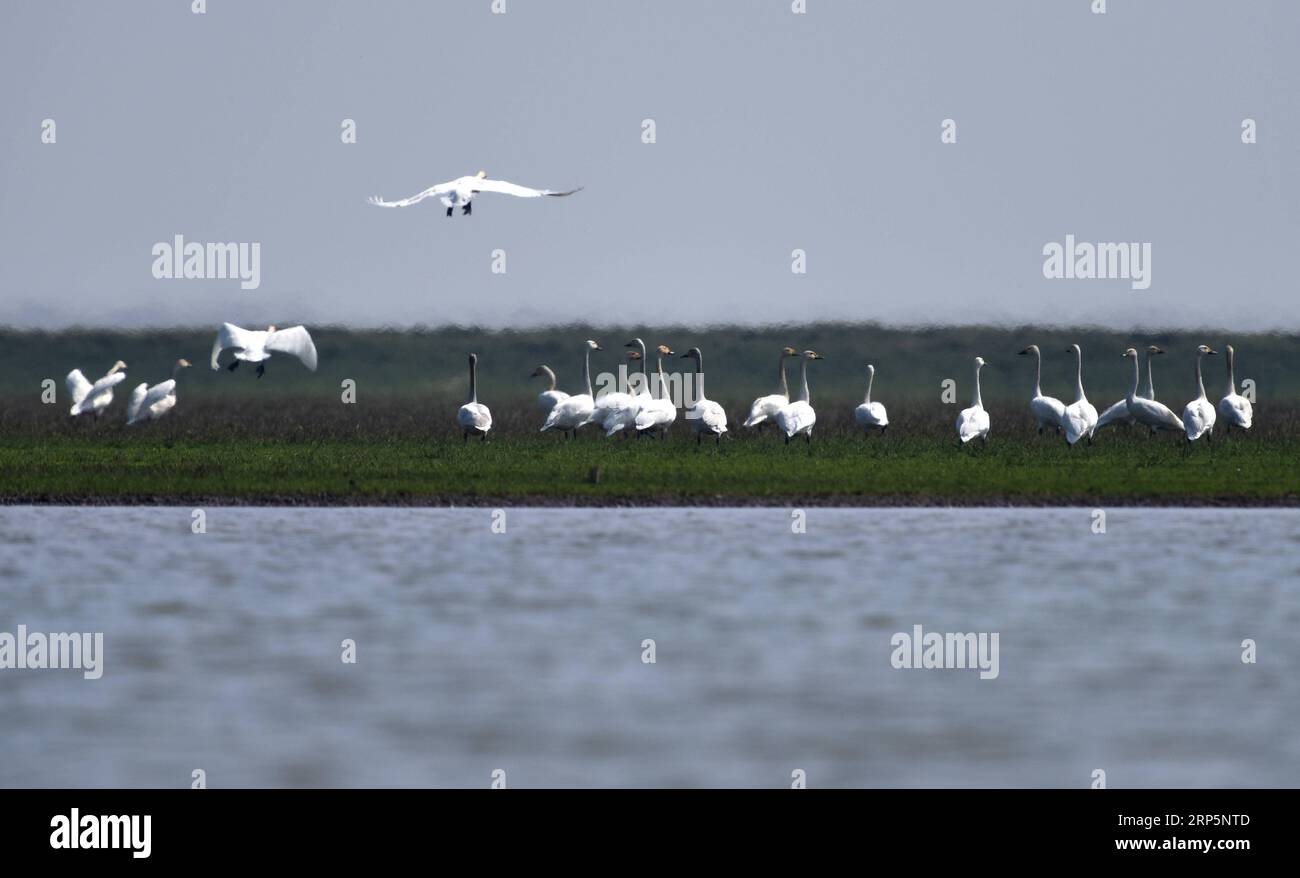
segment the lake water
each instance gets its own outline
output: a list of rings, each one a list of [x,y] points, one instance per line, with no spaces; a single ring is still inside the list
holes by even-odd
[[[491,532],[492,509],[207,509],[206,534],[192,534],[190,508],[8,508],[0,508],[0,631],[104,632],[103,676],[91,681],[75,670],[0,669],[0,785],[188,787],[194,769],[205,770],[208,786],[486,786],[501,768],[508,786],[786,786],[803,769],[809,786],[1088,786],[1099,768],[1111,787],[1300,785],[1300,510],[1113,509],[1099,535],[1088,509],[808,509],[805,534],[792,533],[789,509],[510,509],[503,534]],[[917,625],[927,632],[998,633],[998,676],[987,680],[971,669],[896,670],[890,638]],[[345,638],[356,643],[356,663],[340,660]],[[1245,639],[1256,641],[1257,662],[1241,661]],[[655,663],[643,662],[646,639],[654,640]]]

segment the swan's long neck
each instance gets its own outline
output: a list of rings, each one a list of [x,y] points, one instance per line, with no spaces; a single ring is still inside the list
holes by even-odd
[[[1082,381],[1082,358],[1081,349],[1076,352],[1077,361],[1076,384],[1076,402],[1084,401],[1086,397]]]
[[[587,346],[584,357],[583,378],[586,390],[586,395],[590,397],[593,395],[593,391],[590,373],[590,358],[591,348]]]
[[[1202,372],[1202,361],[1203,355],[1198,351],[1195,364],[1195,368],[1197,383],[1199,394],[1198,399],[1205,399],[1206,395],[1203,383]]]
[[[476,386],[476,362],[471,360],[470,365],[469,395],[466,403],[477,403]]]
[[[642,380],[641,393],[649,393],[649,387],[647,351],[644,342],[639,342],[639,348],[641,355],[640,359]]]
[[[1227,395],[1231,396],[1235,396],[1237,392],[1235,384],[1234,365],[1234,352],[1230,349],[1225,351],[1226,355],[1227,370],[1228,376],[1228,386]]]
[[[1134,376],[1131,390],[1127,398],[1130,402],[1138,396],[1138,392],[1140,380],[1140,366],[1136,354],[1133,359],[1134,361]]]
[[[787,355],[783,352],[779,358],[778,369],[778,382],[776,394],[789,399],[786,364]]]
[[[542,369],[549,382],[548,391],[555,391],[557,386],[556,376],[553,370],[547,366],[543,366]]]
[[[874,370],[868,369],[867,372],[867,382],[864,400],[864,404],[870,405],[871,401],[871,391],[874,378]]]
[[[801,387],[799,400],[810,404],[810,392],[807,377],[807,372],[808,360],[806,357],[801,363],[800,373]]]
[[[1153,355],[1148,352],[1147,363],[1147,382],[1144,397],[1154,401],[1155,397],[1153,381],[1152,363]]]
[[[1035,376],[1034,397],[1042,397],[1041,384],[1041,351],[1035,350],[1036,371]]]
[[[178,364],[173,366],[171,375],[173,382],[177,379],[183,367]]]
[[[982,400],[980,382],[980,375],[981,367],[978,363],[974,369],[974,390],[972,402],[972,407],[982,408]]]
[[[659,354],[657,358],[657,374],[659,386],[659,393],[661,398],[668,399],[667,382],[663,367],[663,355]]]
[[[698,401],[707,399],[704,389],[704,374],[702,358],[702,353],[695,358],[696,366],[696,397]]]

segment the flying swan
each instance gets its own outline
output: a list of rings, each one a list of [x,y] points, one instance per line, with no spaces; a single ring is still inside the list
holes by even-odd
[[[256,375],[260,378],[264,373],[266,360],[275,352],[291,354],[299,358],[309,370],[315,371],[317,367],[317,352],[311,337],[306,328],[300,325],[280,330],[273,325],[265,331],[249,331],[230,323],[223,323],[217,335],[211,354],[211,369],[220,370],[218,359],[222,351],[228,348],[235,348],[234,361],[226,368],[233,372],[242,361],[257,364]]]
[[[481,192],[492,192],[526,198],[532,198],[544,196],[565,197],[580,191],[583,187],[565,191],[530,188],[500,180],[488,179],[485,171],[479,171],[476,175],[460,177],[454,180],[438,184],[408,198],[389,202],[378,196],[369,197],[368,203],[377,206],[393,208],[410,206],[432,196],[439,196],[442,203],[447,208],[446,216],[451,217],[456,206],[462,206],[462,215],[470,215],[472,211],[472,200]]]
[[[79,369],[74,369],[65,377],[65,384],[74,402],[69,411],[72,416],[77,416],[91,411],[98,419],[113,399],[113,388],[127,377],[125,371],[127,365],[119,359],[105,375],[92,385]]]
[[[126,423],[130,425],[143,421],[159,419],[176,405],[177,399],[175,391],[180,370],[191,366],[189,361],[182,358],[174,364],[171,378],[152,387],[143,382],[134,389],[128,403],[128,418]]]

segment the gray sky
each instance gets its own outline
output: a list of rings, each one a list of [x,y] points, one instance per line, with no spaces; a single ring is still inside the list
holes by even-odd
[[[364,3],[209,0],[207,15],[191,14],[188,0],[102,3],[8,0],[0,6],[0,258],[0,322],[24,326],[322,322],[376,325],[483,323],[493,326],[567,322],[786,323],[846,319],[913,323],[1032,322],[1296,329],[1294,255],[1300,224],[1299,2],[1109,0],[1107,15],[1092,15],[1089,0],[958,2],[807,0],[808,14],[792,15],[789,0],[508,1],[506,15],[492,15],[489,1]],[[250,292],[227,280],[154,280],[152,246],[179,233],[189,241],[260,242],[261,288]],[[1042,247],[1071,233],[1080,241],[1151,243],[1152,287],[1135,291],[1127,280],[1045,280]],[[478,169],[527,186],[587,189],[569,199],[479,198],[473,217],[448,219],[434,199],[400,211],[367,206],[368,194],[397,198]],[[1244,117],[1258,121],[1258,144],[1240,143]],[[957,143],[940,144],[942,119],[957,121]],[[340,143],[342,119],[356,120],[357,144]],[[57,144],[40,143],[43,119],[56,120]],[[507,274],[490,273],[493,249],[506,250]],[[793,249],[807,251],[807,274],[790,272]],[[657,143],[641,143],[642,119],[655,119]]]

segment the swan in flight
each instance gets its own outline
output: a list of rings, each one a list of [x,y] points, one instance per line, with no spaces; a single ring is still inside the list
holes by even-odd
[[[538,402],[544,413],[549,414],[557,404],[569,398],[569,394],[556,389],[556,376],[553,370],[547,365],[543,364],[538,366],[529,377],[547,377],[549,387],[538,395]]]
[[[685,413],[686,418],[691,422],[696,434],[698,446],[705,434],[715,437],[715,444],[720,443],[720,436],[727,431],[727,420],[725,410],[718,403],[706,398],[704,387],[704,376],[701,350],[697,347],[690,350],[681,357],[695,360],[695,402]]]
[[[1136,417],[1129,412],[1127,398],[1123,398],[1110,406],[1099,415],[1096,429],[1100,429],[1108,425],[1124,422],[1130,425],[1137,423]],[[1136,394],[1137,398],[1155,399],[1152,371],[1152,356],[1165,353],[1162,349],[1155,345],[1149,345],[1147,349],[1147,384],[1144,390]],[[1181,421],[1170,413],[1177,423],[1176,429],[1181,430]]]
[[[241,362],[257,363],[256,375],[260,378],[264,374],[265,362],[275,352],[291,354],[299,358],[309,370],[315,371],[317,367],[317,352],[311,337],[306,328],[301,325],[279,330],[273,324],[265,331],[249,331],[229,323],[223,323],[217,335],[211,354],[211,368],[216,371],[220,368],[218,360],[222,351],[228,348],[235,348],[234,359],[227,368],[233,372]]]
[[[1036,363],[1034,394],[1030,402],[1030,412],[1037,424],[1038,434],[1042,434],[1045,428],[1054,428],[1057,434],[1060,434],[1066,406],[1060,400],[1043,394],[1041,388],[1041,353],[1037,344],[1032,344],[1018,353],[1022,356],[1033,355]]]
[[[811,350],[806,350],[801,354],[802,360],[800,366],[801,391],[798,400],[789,403],[778,412],[776,418],[777,424],[784,434],[786,445],[797,435],[803,435],[810,444],[812,431],[816,421],[816,415],[810,403],[810,394],[807,376],[807,366],[810,361],[825,358]]]
[[[477,355],[472,353],[468,355],[469,371],[469,393],[467,402],[459,408],[457,415],[457,421],[463,432],[463,441],[467,441],[471,431],[481,435],[481,440],[485,441],[492,424],[492,417],[489,408],[477,401],[476,380]]]
[[[92,412],[97,420],[113,399],[113,387],[125,380],[127,365],[119,359],[103,377],[99,379],[92,385],[79,369],[74,369],[65,377],[65,383],[73,402],[69,412],[73,417],[88,412]]]
[[[412,205],[432,196],[439,196],[442,203],[447,208],[446,216],[451,217],[456,206],[462,206],[462,215],[470,215],[472,211],[472,201],[479,193],[490,192],[529,198],[545,196],[556,197],[565,197],[580,191],[583,187],[565,191],[530,188],[500,180],[488,179],[485,171],[479,171],[476,175],[461,177],[451,181],[440,183],[410,197],[395,201],[384,201],[381,197],[373,196],[368,199],[368,203],[377,206],[393,208]]]
[[[1096,408],[1087,400],[1082,380],[1082,358],[1081,349],[1078,344],[1073,344],[1066,350],[1075,352],[1077,369],[1076,378],[1076,401],[1066,408],[1062,420],[1068,445],[1073,446],[1081,439],[1087,439],[1091,445],[1098,418]]]
[[[590,352],[603,350],[596,341],[588,339],[584,344],[583,384],[586,392],[572,395],[554,405],[541,428],[542,432],[555,428],[576,438],[576,432],[578,428],[590,422],[594,412],[594,401],[590,370]]]
[[[1203,435],[1211,442],[1216,419],[1215,408],[1207,399],[1203,384],[1201,360],[1206,355],[1217,355],[1216,351],[1203,344],[1198,346],[1195,362],[1195,368],[1198,390],[1198,397],[1187,404],[1182,415],[1182,420],[1187,438],[1189,442],[1195,441]]]
[[[126,424],[131,425],[141,421],[155,420],[163,416],[176,405],[177,399],[175,391],[180,370],[191,366],[189,361],[182,358],[175,363],[172,370],[171,378],[152,387],[143,382],[134,389],[128,403]]]
[[[660,397],[653,397],[643,404],[635,420],[635,425],[639,435],[647,434],[660,436],[667,439],[667,430],[676,419],[676,406],[669,393],[667,379],[663,369],[663,357],[675,354],[667,345],[660,344],[657,349],[657,373]]]
[[[1253,420],[1253,408],[1250,401],[1237,393],[1234,372],[1234,347],[1226,344],[1225,350],[1228,380],[1227,393],[1218,403],[1218,411],[1225,421],[1225,430],[1229,432],[1233,426],[1246,430],[1251,428]]]
[[[780,409],[789,404],[789,394],[786,371],[786,358],[799,357],[798,351],[792,347],[787,346],[782,349],[778,364],[778,382],[775,391],[771,394],[753,400],[748,418],[742,424],[746,427],[754,427],[773,421]]]
[[[1153,383],[1151,379],[1151,355],[1164,352],[1153,344],[1148,349],[1147,367],[1148,365],[1147,386],[1144,393],[1149,395],[1140,394],[1138,388],[1140,374],[1137,351],[1131,347],[1123,353],[1124,358],[1132,357],[1134,361],[1134,380],[1130,393],[1125,399],[1126,412],[1137,422],[1147,427],[1153,432],[1158,429],[1177,431],[1183,431],[1182,421],[1168,408],[1154,399]]]
[[[983,358],[977,356],[974,361],[974,392],[971,406],[961,412],[956,422],[956,427],[960,442],[964,445],[977,437],[986,442],[990,429],[990,418],[982,403],[980,383],[980,371],[985,364]]]
[[[882,437],[888,425],[888,419],[885,407],[881,402],[872,402],[871,393],[875,371],[874,365],[867,365],[867,382],[866,391],[863,403],[857,406],[854,412],[855,422],[864,428],[864,435],[869,436],[871,427],[878,427]]]

